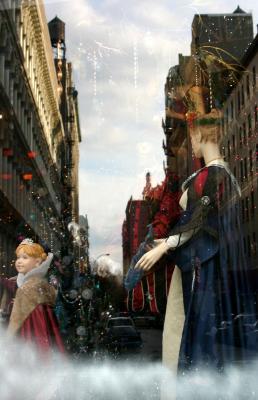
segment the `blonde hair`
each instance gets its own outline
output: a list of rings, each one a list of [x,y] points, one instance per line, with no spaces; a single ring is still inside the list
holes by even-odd
[[[17,247],[15,251],[15,252],[17,256],[19,252],[22,251],[28,255],[29,256],[35,258],[41,258],[43,262],[47,257],[47,255],[44,250],[42,246],[37,243],[33,243],[31,244],[21,244]]]
[[[196,115],[195,119],[191,119],[191,123],[189,125],[189,132],[191,137],[197,134],[201,134],[201,142],[205,143],[209,141],[210,142],[218,144],[222,141],[222,127],[221,112],[213,108],[210,113],[201,115]]]

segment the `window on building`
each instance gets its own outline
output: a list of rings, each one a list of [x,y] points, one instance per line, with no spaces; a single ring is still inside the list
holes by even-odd
[[[250,96],[250,87],[249,76],[247,73],[246,80],[246,91],[247,97],[249,100]]]
[[[240,179],[242,183],[244,179],[244,169],[243,160],[241,160],[240,163]]]
[[[242,139],[242,143],[245,144],[246,144],[247,140],[246,133],[246,123],[243,123],[243,128],[242,137],[243,135]]]
[[[228,147],[227,145],[228,149],[228,157],[229,159],[231,155],[230,146],[230,141],[228,141]]]
[[[246,221],[245,220],[245,203],[244,199],[241,200],[241,204],[242,218],[242,222]]]
[[[244,239],[244,253],[247,254],[247,244],[245,236]]]
[[[239,113],[241,108],[240,91],[238,91],[237,96],[237,107]]]
[[[239,130],[239,143],[242,144],[242,127],[240,127]]]
[[[249,221],[249,199],[248,195],[245,199],[245,212],[246,218],[245,216],[246,221]]]
[[[238,225],[238,217],[239,211],[238,204],[235,204],[235,226],[237,229]]]
[[[249,150],[249,157],[250,171],[251,176],[253,173],[253,154],[252,150]]]
[[[226,130],[228,128],[229,116],[229,111],[227,107],[226,112]]]
[[[244,161],[244,179],[247,179],[248,175],[247,163],[247,159],[245,156]]]
[[[249,114],[248,117],[248,136],[249,138],[252,134],[252,125],[251,114]]]
[[[254,65],[252,70],[253,74],[253,80],[252,85],[253,83],[253,88],[257,87],[256,86],[256,68]]]
[[[254,216],[255,212],[255,199],[254,192],[252,189],[251,194],[251,207],[250,211],[252,216]]]
[[[230,248],[228,244],[226,247],[226,252],[227,262],[230,263],[230,258],[231,260],[230,253]]]
[[[243,107],[245,99],[244,96],[244,85],[242,85],[241,88],[241,104]]]
[[[232,138],[233,151],[235,152],[236,148],[235,135],[233,135]]]
[[[251,255],[251,244],[250,235],[248,235],[247,238],[247,245],[248,257],[252,256]]]
[[[231,206],[230,211],[230,229],[233,233],[234,229],[234,227],[233,222],[234,224],[233,215],[233,211]],[[231,192],[231,181],[230,179],[230,183],[229,186]]]
[[[257,247],[256,236],[256,232],[253,232],[252,239],[253,239],[252,248],[253,255],[256,256],[257,252]]]

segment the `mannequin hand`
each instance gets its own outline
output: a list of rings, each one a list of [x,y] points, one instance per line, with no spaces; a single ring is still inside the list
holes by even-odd
[[[150,270],[153,265],[167,252],[169,248],[165,241],[162,241],[162,242],[151,250],[144,254],[134,267],[137,268],[142,269],[146,271]]]

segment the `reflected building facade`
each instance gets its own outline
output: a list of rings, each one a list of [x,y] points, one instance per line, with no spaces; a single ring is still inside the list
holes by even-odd
[[[150,221],[151,209],[149,203],[145,200],[135,200],[130,198],[127,204],[126,211],[125,210],[126,217],[123,223],[122,230],[123,261],[123,274],[126,275],[132,258],[136,253],[139,246],[144,240],[148,230],[147,226]]]
[[[226,68],[214,72],[211,77],[214,84],[212,95],[214,99],[212,106],[222,108],[224,136],[222,146],[226,161],[239,182],[242,192],[241,211],[244,240],[245,255],[251,261],[254,268],[258,268],[257,247],[258,228],[257,213],[257,157],[258,151],[257,118],[257,36],[253,39],[253,24],[252,15],[245,12],[238,7],[233,14],[211,14],[195,15],[193,20],[192,27],[191,57],[179,55],[179,63],[170,69],[165,86],[165,102],[168,109],[165,119],[162,124],[165,135],[165,140],[163,146],[167,159],[167,168],[172,171],[176,168],[183,181],[185,176],[189,176],[194,170],[203,165],[193,158],[187,127],[184,120],[173,112],[184,113],[187,106],[184,102],[186,92],[190,83],[197,85],[201,82],[196,82],[194,57],[203,56],[202,51],[208,50],[211,56],[218,55],[225,64]],[[242,66],[237,73],[233,73],[228,64],[237,63]],[[178,100],[174,94],[179,92],[179,87],[183,87]],[[182,154],[184,154],[185,163],[182,162]],[[209,81],[205,83],[209,88]]]
[[[90,273],[89,249],[89,227],[87,215],[81,215],[79,216],[79,220],[81,239],[81,244],[82,244],[79,250],[79,263],[80,273]]]
[[[65,190],[62,197],[62,213],[67,223],[71,221],[78,223],[79,219],[78,188],[79,147],[81,140],[78,105],[78,93],[73,82],[72,67],[72,63],[67,61],[66,56],[65,29],[65,23],[56,17],[48,23],[49,30],[58,84],[58,88],[60,99],[59,107],[62,118],[64,130],[64,139],[62,143],[62,148],[60,152],[62,168],[62,174],[61,178],[63,186]]]
[[[182,114],[187,110],[187,104],[181,100],[186,93],[190,85],[196,84],[197,87],[200,83],[196,75],[194,57],[199,57],[210,55],[220,58],[225,65],[228,63],[239,63],[245,53],[252,42],[253,38],[253,23],[252,14],[247,13],[238,7],[232,14],[199,14],[194,16],[191,27],[192,31],[191,52],[191,56],[186,56],[179,54],[178,65],[170,68],[165,85],[165,107],[170,107]],[[184,121],[168,111],[165,118],[162,122],[165,138],[163,145],[164,150],[167,157],[167,165],[169,170],[176,170],[182,178],[189,176],[191,172],[200,166],[197,160],[193,159],[190,142],[187,133],[187,129]],[[222,105],[232,91],[232,87],[237,83],[236,76],[231,77],[228,68],[218,69],[214,71],[211,77],[216,86],[217,90],[212,95],[216,98],[216,104]],[[180,100],[178,100],[174,94],[175,90]],[[214,59],[210,58],[214,64]],[[181,90],[177,91],[180,86]],[[208,87],[208,79],[206,84]]]
[[[191,54],[195,54],[197,48],[198,44],[216,56],[218,53],[218,49],[223,49],[223,58],[225,62],[230,62],[232,59],[232,55],[237,61],[242,58],[243,54],[250,45],[253,38],[253,23],[252,14],[244,11],[238,6],[236,10],[232,13],[210,14],[196,14],[193,19],[192,24],[192,31]]]
[[[66,123],[61,111],[61,93],[54,61],[48,27],[42,2],[36,0],[31,2],[19,1],[12,2],[6,1],[0,3],[0,163],[0,194],[1,198],[0,215],[0,248],[1,264],[8,265],[7,269],[0,272],[11,273],[10,264],[18,241],[27,236],[43,240],[53,252],[60,255],[67,251],[66,246],[69,241],[69,233],[67,229],[67,216],[78,220],[78,196],[77,192],[67,200],[66,193],[70,193],[69,183],[65,181],[63,169],[67,159],[63,156],[70,151],[74,160],[74,170],[78,165],[78,149],[69,150],[68,130],[73,131]],[[80,139],[78,113],[77,96],[74,92],[68,107],[75,113],[75,131],[72,135]],[[77,185],[77,176],[75,172],[74,185]],[[71,67],[67,79],[71,81]],[[63,213],[67,207],[67,214]]]
[[[257,85],[258,57],[258,34],[256,36],[242,58],[241,63],[244,68],[243,72],[240,77],[239,81],[225,101],[223,109],[224,121],[223,125],[224,131],[223,149],[225,157],[241,188],[242,195],[240,206],[244,239],[244,251],[246,256],[254,267],[258,268],[258,250],[257,246],[258,230],[258,215],[257,211],[258,193],[258,187],[257,183],[258,177],[258,113],[257,106],[258,102]]]

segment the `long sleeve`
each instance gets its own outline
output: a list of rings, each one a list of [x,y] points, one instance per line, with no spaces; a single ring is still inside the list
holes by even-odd
[[[195,233],[199,230],[197,229],[191,229],[191,230],[178,234],[170,236],[168,238],[166,241],[166,242],[170,249],[174,249],[181,246],[187,242],[193,235]]]
[[[167,240],[168,245],[172,250],[183,245],[194,236],[201,231],[204,231],[214,237],[218,236],[217,228],[218,214],[218,210],[222,197],[224,189],[223,180],[225,176],[225,169],[217,166],[212,166],[205,168],[190,181],[188,188],[188,195],[187,208],[181,215],[179,222],[171,232]]]

